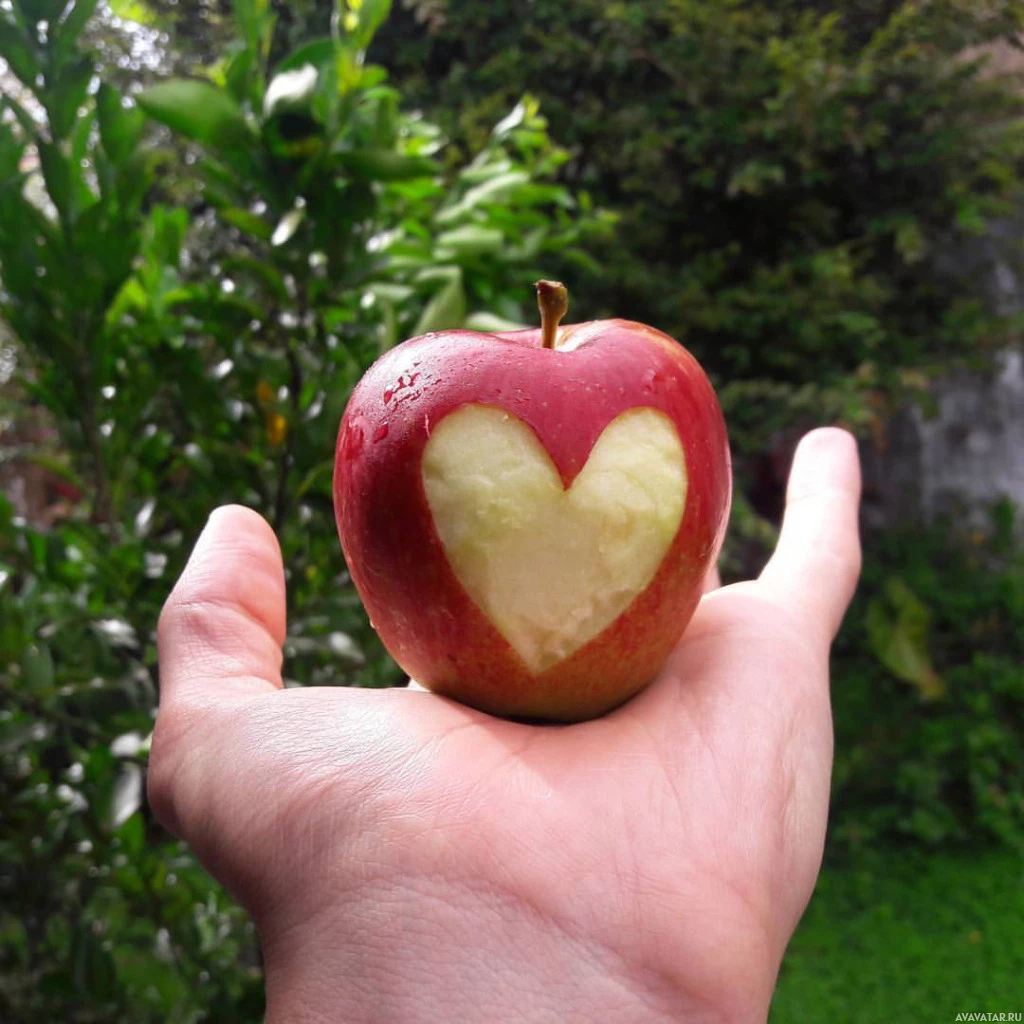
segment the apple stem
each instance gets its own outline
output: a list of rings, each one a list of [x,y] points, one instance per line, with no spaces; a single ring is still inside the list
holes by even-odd
[[[542,344],[544,348],[554,349],[558,328],[568,309],[568,290],[562,283],[543,280],[536,283],[538,303],[541,316]]]

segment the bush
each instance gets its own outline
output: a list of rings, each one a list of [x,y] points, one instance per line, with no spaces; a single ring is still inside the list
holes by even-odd
[[[833,689],[836,741],[831,837],[837,851],[883,839],[912,840],[928,845],[1001,842],[1019,846],[1024,839],[1024,552],[1015,536],[1009,507],[996,511],[992,533],[960,537],[948,528],[899,530],[874,542],[860,592],[835,650]]]
[[[968,273],[963,255],[991,218],[1009,212],[1019,190],[1021,92],[988,68],[984,46],[1015,37],[1024,23],[1024,4],[874,0],[842,5],[804,0],[748,4],[728,0],[644,0],[637,2],[535,0],[525,12],[511,0],[412,0],[379,40],[381,59],[466,142],[476,139],[509,97],[526,88],[539,97],[555,134],[573,153],[564,174],[623,215],[614,243],[600,255],[609,273],[576,306],[652,322],[690,347],[718,381],[734,446],[759,452],[772,431],[809,419],[878,425],[882,397],[898,395],[921,374],[1003,342],[1009,326],[993,314],[984,281]]]
[[[5,95],[0,137],[0,314],[17,341],[16,400],[28,401],[43,430],[19,455],[23,472],[41,470],[65,499],[50,528],[20,520],[0,501],[0,799],[5,809],[0,838],[0,1018],[68,1021],[258,1019],[263,998],[252,926],[186,851],[155,824],[143,802],[143,776],[156,699],[155,626],[160,607],[210,509],[237,500],[264,512],[278,532],[289,573],[288,682],[292,684],[391,686],[401,679],[371,631],[346,574],[334,526],[331,483],[335,434],[348,394],[371,360],[405,335],[499,317],[525,322],[531,287],[552,255],[582,260],[581,241],[605,221],[551,178],[565,157],[551,142],[534,102],[525,97],[467,160],[441,165],[446,143],[437,127],[403,110],[402,97],[362,55],[388,5],[367,0],[334,38],[308,40],[270,69],[274,20],[266,0],[236,2],[238,39],[207,77],[159,82],[129,101],[79,43],[95,3],[79,0],[57,21],[62,5],[21,3],[0,9],[0,53],[23,82],[23,98]],[[26,420],[29,410],[7,398],[9,414]],[[143,113],[173,130],[156,132]]]

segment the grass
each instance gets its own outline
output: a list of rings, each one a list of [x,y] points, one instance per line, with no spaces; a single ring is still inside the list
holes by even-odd
[[[827,1020],[869,1024],[876,1022],[955,1022],[958,1012],[1024,1013],[1024,861],[1015,851],[985,852],[976,856],[943,854],[929,856],[889,849],[847,867],[826,870],[783,964],[770,1019],[772,1024],[821,1024]]]

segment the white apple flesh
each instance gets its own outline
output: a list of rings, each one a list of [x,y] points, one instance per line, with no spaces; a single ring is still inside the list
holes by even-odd
[[[501,409],[471,403],[448,415],[434,431],[423,453],[422,474],[433,521],[455,575],[472,598],[533,673],[538,675],[572,654],[610,625],[651,582],[679,527],[685,503],[686,483],[685,457],[676,430],[664,414],[648,408],[625,411],[605,428],[582,471],[566,489],[551,459],[528,426]]]

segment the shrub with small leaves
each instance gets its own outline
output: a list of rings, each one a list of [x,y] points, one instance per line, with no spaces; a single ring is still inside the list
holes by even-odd
[[[995,510],[992,531],[959,537],[947,528],[899,531],[874,541],[861,590],[836,649],[833,694],[837,735],[831,835],[837,849],[854,847],[883,838],[912,839],[926,844],[996,842],[1020,845],[1024,840],[1024,560],[1009,505]]]
[[[372,359],[413,332],[524,318],[533,283],[555,257],[587,265],[583,245],[610,222],[553,178],[566,157],[550,140],[535,101],[525,96],[469,158],[448,160],[441,131],[403,108],[402,96],[364,53],[390,4],[377,0],[345,6],[338,33],[307,41],[270,67],[276,23],[267,0],[236,0],[236,39],[205,77],[166,80],[123,96],[79,43],[96,3],[42,4],[0,4],[0,54],[21,81],[24,100],[0,98],[0,318],[15,341],[16,375],[4,388],[4,415],[42,421],[46,430],[16,453],[23,472],[42,470],[65,499],[34,524],[0,504],[0,1019],[85,1021],[259,1020],[263,993],[254,934],[244,915],[152,817],[144,803],[144,773],[157,696],[155,629],[161,605],[209,511],[223,502],[244,502],[265,514],[278,531],[289,575],[289,617],[285,670],[289,685],[395,685],[402,679],[371,631],[345,570],[334,526],[331,483],[335,434],[348,394]]]

